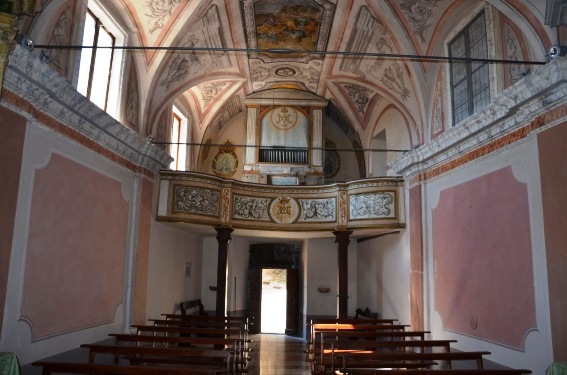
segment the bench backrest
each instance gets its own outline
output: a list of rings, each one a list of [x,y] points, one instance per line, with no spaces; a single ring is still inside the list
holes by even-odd
[[[37,361],[33,363],[33,366],[43,367],[42,375],[50,375],[56,373],[87,374],[100,374],[123,375],[187,375],[191,374],[202,375],[214,375],[218,374],[218,370],[192,369],[189,367],[156,366],[114,365],[107,365],[86,363]]]

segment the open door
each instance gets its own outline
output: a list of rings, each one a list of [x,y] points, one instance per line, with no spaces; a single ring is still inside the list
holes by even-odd
[[[294,244],[286,244],[279,243],[275,244],[251,244],[250,251],[247,286],[247,299],[249,326],[249,333],[254,334],[261,333],[262,283],[262,269],[270,268],[273,269],[286,269],[286,284],[287,297],[286,302],[286,316],[285,333],[288,335],[299,336],[302,334],[301,325],[301,300],[300,295],[301,291],[300,284],[300,245]]]
[[[287,290],[286,313],[286,327],[285,334],[292,336],[299,336],[301,333],[299,329],[300,325],[300,316],[299,293],[299,273],[297,269],[287,269],[287,281],[286,286]]]
[[[256,334],[260,333],[261,328],[260,324],[261,320],[261,307],[262,285],[262,268],[248,268],[247,293],[247,299],[249,331],[250,334]]]

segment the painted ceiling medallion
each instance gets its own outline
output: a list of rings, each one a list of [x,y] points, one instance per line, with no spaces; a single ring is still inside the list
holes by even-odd
[[[297,73],[297,71],[291,67],[287,66],[283,66],[279,67],[274,70],[274,74],[280,77],[288,78],[289,77],[295,76]]]
[[[284,107],[276,107],[272,110],[271,115],[271,119],[274,126],[279,129],[283,130],[287,130],[293,128],[297,124],[298,116],[296,110],[292,108],[283,106]]]
[[[219,151],[213,160],[213,164],[212,168],[216,175],[227,178],[233,176],[236,171],[238,167],[238,159],[235,153],[235,147],[231,142],[227,140],[223,146],[221,146]]]

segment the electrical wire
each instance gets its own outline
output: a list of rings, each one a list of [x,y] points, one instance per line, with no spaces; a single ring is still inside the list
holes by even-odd
[[[544,65],[548,61],[517,60],[499,59],[445,56],[405,54],[341,51],[319,51],[305,50],[283,49],[265,49],[243,48],[225,48],[170,46],[94,46],[72,45],[35,45],[34,48],[49,49],[71,50],[88,49],[110,49],[132,51],[174,51],[197,52],[230,52],[253,53],[262,53],[288,55],[306,54],[325,55],[334,55],[352,57],[359,57],[423,61],[430,62],[471,62],[501,64],[521,64]]]
[[[312,150],[335,151],[364,152],[395,152],[404,153],[410,151],[409,149],[395,149],[361,148],[341,148],[319,147],[311,147],[311,148],[292,146],[265,146],[255,145],[233,144],[222,144],[202,143],[180,142],[151,141],[150,141],[150,143],[157,145],[179,145],[194,146],[217,147],[224,147],[228,146],[242,148],[259,148],[277,150]]]

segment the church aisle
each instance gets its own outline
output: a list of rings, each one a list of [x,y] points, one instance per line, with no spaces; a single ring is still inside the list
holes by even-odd
[[[304,339],[292,337],[281,334],[258,334],[249,336],[253,341],[250,346],[253,350],[250,354],[251,360],[249,363],[249,374],[260,375],[306,375],[311,374],[310,367],[305,350],[306,345]]]

